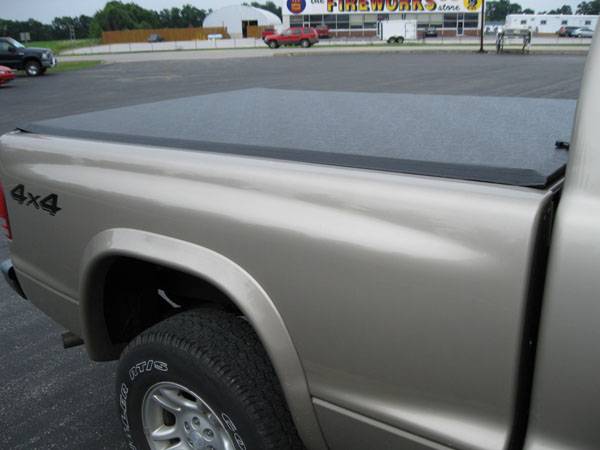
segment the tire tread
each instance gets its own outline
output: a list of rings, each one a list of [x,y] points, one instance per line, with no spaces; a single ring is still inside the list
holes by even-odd
[[[274,370],[262,345],[249,323],[233,314],[221,310],[205,308],[191,310],[177,314],[155,325],[136,337],[123,352],[122,358],[137,347],[152,344],[178,349],[195,358],[212,371],[244,408],[252,422],[256,424],[256,430],[264,444],[264,450],[286,449],[295,450],[305,449],[298,436]]]

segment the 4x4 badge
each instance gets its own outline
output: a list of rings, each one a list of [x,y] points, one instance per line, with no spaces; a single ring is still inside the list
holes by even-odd
[[[41,195],[36,195],[30,192],[27,192],[23,184],[19,184],[10,191],[12,198],[21,205],[32,206],[36,209],[41,209],[53,216],[62,209],[58,205],[58,196],[55,194],[49,194],[40,200]]]

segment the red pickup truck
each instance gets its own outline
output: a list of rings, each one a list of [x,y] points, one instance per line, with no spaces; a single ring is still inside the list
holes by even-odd
[[[264,37],[264,42],[270,47],[274,49],[283,46],[299,45],[304,48],[308,48],[318,42],[319,42],[319,36],[316,30],[312,28],[292,27],[280,33],[271,34]]]

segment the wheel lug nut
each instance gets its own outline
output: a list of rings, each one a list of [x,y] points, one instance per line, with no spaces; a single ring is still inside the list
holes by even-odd
[[[200,426],[200,419],[197,417],[193,417],[192,421],[193,425],[197,427]]]
[[[214,432],[210,429],[205,429],[203,432],[203,434],[205,438],[210,440],[211,439],[214,437]]]

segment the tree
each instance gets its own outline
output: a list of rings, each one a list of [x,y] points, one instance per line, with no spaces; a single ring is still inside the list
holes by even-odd
[[[0,34],[18,39],[20,38],[20,32],[29,32],[30,34],[31,40],[50,40],[55,39],[52,26],[40,22],[33,19],[30,19],[26,21],[16,21],[0,19]]]
[[[578,5],[576,13],[578,14],[595,15],[600,15],[600,0],[593,0],[591,1],[584,1]]]
[[[127,29],[131,29],[135,28],[135,22],[134,18],[124,4],[118,1],[110,1],[105,5],[103,9],[99,11],[94,15],[93,22],[95,22],[102,31],[110,31]]]
[[[48,25],[31,19],[27,21],[13,21],[0,19],[0,35],[7,35],[18,39],[21,32],[30,32],[32,40],[57,40],[68,39],[72,36],[69,30],[74,29],[76,38],[100,37],[103,31],[154,28],[197,27],[202,26],[203,21],[207,14],[205,10],[197,8],[190,4],[186,4],[181,8],[164,9],[159,12],[143,8],[134,3],[126,3],[116,0],[106,2],[108,3],[92,17],[82,15],[78,17],[57,17]],[[267,2],[266,6],[277,7],[271,2]]]
[[[90,34],[97,37],[104,31],[128,30],[135,29],[158,28],[162,23],[163,16],[154,10],[147,10],[134,3],[123,3],[116,0],[107,2],[104,8],[95,13],[90,26]],[[178,18],[180,13],[177,13]]]
[[[258,2],[253,2],[248,5],[248,3],[243,3],[244,5],[258,8],[266,10],[271,12],[277,16],[281,19],[282,19],[282,8],[274,3],[273,1],[267,1],[263,4],[262,4]]]
[[[573,13],[571,6],[567,5],[563,5],[563,6],[557,9],[551,10],[545,13],[547,14],[551,14],[568,15],[572,15]]]
[[[181,10],[180,9],[176,7],[172,7],[170,11],[171,23],[170,27],[176,28],[180,28],[183,26],[181,14]]]
[[[76,38],[88,38],[90,25],[92,18],[88,16],[82,15],[78,17],[58,17],[54,18],[51,24],[53,39],[69,39],[71,36],[70,30],[73,29]]]
[[[498,0],[496,1],[491,1],[487,4],[486,13],[486,20],[493,22],[504,22],[507,15],[512,14],[519,14],[523,12],[522,6],[517,3],[511,3],[510,0]]]
[[[201,27],[206,16],[206,11],[195,7],[189,4],[184,4],[181,10],[181,19],[184,26],[189,27]]]
[[[529,8],[522,10],[522,14],[535,14],[535,11]]]

